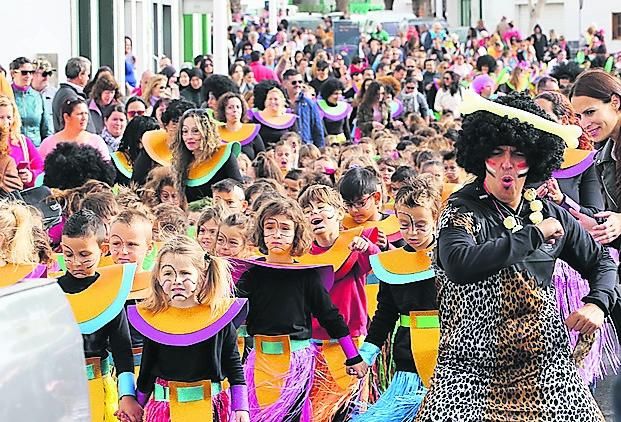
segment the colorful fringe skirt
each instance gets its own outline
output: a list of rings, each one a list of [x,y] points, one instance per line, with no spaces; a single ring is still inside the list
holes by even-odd
[[[621,364],[619,360],[619,347],[615,328],[608,317],[601,329],[597,331],[590,351],[578,364],[578,372],[583,381],[588,385],[593,383],[607,375],[607,367],[609,367],[616,373]],[[561,316],[565,320],[570,314],[584,305],[581,299],[589,293],[589,282],[584,280],[579,273],[565,262],[557,259],[553,276],[553,281],[556,292],[557,302]],[[579,340],[579,332],[568,330],[569,341],[571,349],[575,350]]]
[[[332,341],[326,344],[319,343],[311,392],[312,413],[314,422],[328,422],[349,420],[352,415],[358,412],[358,408],[365,408],[369,401],[370,388],[368,375],[359,380],[345,373],[346,369],[344,362],[345,358],[343,355],[338,342]],[[332,360],[333,369],[331,371],[328,359]]]
[[[289,359],[289,369],[282,372],[264,373],[263,381],[256,380],[255,367],[258,359],[264,359],[267,355],[268,363],[270,356],[279,356],[277,352],[270,351],[265,355],[267,347],[255,336],[255,347],[249,354],[244,366],[245,377],[248,389],[251,422],[290,422],[294,421],[305,422],[313,421],[310,398],[310,393],[312,385],[317,352],[317,348],[308,341],[299,341],[291,340],[290,355],[284,359]],[[260,400],[258,388],[264,391],[270,391],[275,398],[271,403],[263,406],[259,404]],[[257,357],[257,350],[260,346],[263,351],[261,356]]]
[[[394,376],[388,388],[381,396],[377,402],[368,408],[366,412],[354,416],[351,421],[358,422],[404,422],[413,421],[418,411],[424,397],[426,390],[420,378],[416,373],[410,372],[397,371]]]
[[[144,409],[145,414],[144,419],[145,422],[171,422],[170,404],[166,393],[160,394],[156,391],[168,391],[168,381],[158,378],[156,380],[156,390],[149,400]],[[230,394],[228,389],[219,392],[212,397],[213,417],[213,421],[218,422],[228,422],[231,414],[230,405]],[[175,422],[187,422],[185,421],[172,421]],[[213,389],[215,384],[211,384]]]

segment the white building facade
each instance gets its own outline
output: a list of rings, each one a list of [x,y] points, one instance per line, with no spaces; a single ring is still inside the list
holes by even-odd
[[[621,51],[621,0],[534,0],[533,3],[544,1],[539,17],[533,21],[532,25],[538,23],[547,35],[552,28],[559,35],[564,35],[568,41],[578,41],[588,26],[592,24],[604,30],[608,52],[614,52]],[[450,26],[475,26],[478,20],[482,18],[489,30],[494,30],[497,24],[504,16],[513,21],[525,36],[531,35],[532,31],[528,0],[446,0],[446,16]]]

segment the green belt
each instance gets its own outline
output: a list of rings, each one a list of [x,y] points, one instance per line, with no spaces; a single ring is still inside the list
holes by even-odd
[[[178,402],[181,403],[198,401],[203,400],[205,396],[203,386],[194,386],[192,387],[181,387],[177,388]],[[154,389],[154,400],[161,402],[169,402],[170,398],[170,389],[161,385],[156,383]],[[222,391],[222,384],[219,382],[211,382],[211,395],[214,396],[218,394]]]
[[[274,342],[264,341],[261,345],[261,349],[263,354],[272,355],[282,355],[284,352],[284,346],[283,342],[279,341]],[[295,352],[306,348],[310,346],[311,344],[310,340],[296,340],[290,339],[291,352]],[[255,343],[255,349],[257,346]]]
[[[247,330],[247,326],[245,325],[240,325],[240,326],[237,330],[237,336],[240,337],[249,337]]]
[[[100,361],[101,371],[102,377],[111,373],[112,369],[112,359],[109,354],[108,357]],[[87,378],[89,381],[95,379],[95,369],[93,364],[87,364],[86,367]]]
[[[439,320],[438,316],[420,315],[416,317],[416,324],[417,328],[427,329],[430,328],[440,328]],[[411,328],[411,320],[409,315],[400,315],[399,324],[400,327]]]

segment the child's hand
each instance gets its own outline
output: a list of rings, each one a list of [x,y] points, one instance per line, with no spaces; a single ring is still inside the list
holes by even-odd
[[[349,249],[353,252],[364,252],[368,249],[369,245],[369,241],[361,237],[357,236],[353,238],[353,239],[349,246]]]
[[[380,249],[384,250],[388,245],[388,241],[386,236],[382,230],[378,230],[378,235],[377,239],[376,244]]]
[[[249,416],[249,412],[247,411],[235,411],[235,422],[248,422],[250,421]]]
[[[123,396],[119,402],[119,410],[114,414],[123,422],[141,422],[143,417],[143,410],[136,400],[133,396]]]
[[[347,373],[350,375],[355,376],[359,379],[364,377],[366,374],[368,370],[368,365],[363,361],[359,363],[351,366],[347,366]]]

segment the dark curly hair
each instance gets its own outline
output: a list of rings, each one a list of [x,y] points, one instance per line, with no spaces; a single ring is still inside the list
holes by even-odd
[[[221,121],[226,123],[226,119],[225,110],[229,100],[233,98],[237,98],[240,101],[242,110],[242,115],[241,117],[242,121],[245,119],[248,107],[246,102],[243,96],[237,93],[232,92],[228,92],[223,95],[219,98],[216,112],[216,116],[217,120]]]
[[[142,116],[137,116],[129,122],[124,132],[118,149],[116,150],[124,153],[128,156],[130,163],[134,163],[141,149],[140,144],[142,136],[145,132],[160,129],[157,121],[154,117]]]
[[[553,67],[550,72],[550,76],[556,79],[557,81],[561,79],[568,79],[572,83],[575,81],[579,74],[580,74],[585,70],[579,64],[573,61],[570,61],[566,63],[560,63]]]
[[[217,101],[223,94],[229,92],[240,93],[239,88],[231,78],[225,75],[214,74],[205,78],[201,90],[201,100],[206,103],[209,99],[209,95],[211,92]]]
[[[51,188],[66,189],[75,188],[83,185],[87,181],[92,179],[104,182],[110,185],[114,184],[116,174],[114,166],[104,160],[100,152],[94,148],[88,145],[83,145],[73,142],[59,143],[54,150],[45,158],[44,167],[45,175],[43,184]]]
[[[196,106],[192,103],[182,99],[171,100],[166,110],[162,114],[161,119],[164,126],[168,125],[171,121],[175,122],[176,121],[178,122],[182,115],[188,110],[196,108]]]
[[[457,153],[457,164],[468,172],[475,175],[479,178],[485,178],[485,160],[490,156],[493,149],[500,146],[513,146],[525,154],[529,170],[527,177],[527,183],[538,182],[549,178],[553,170],[558,169],[562,163],[565,144],[560,137],[534,128],[532,124],[521,121],[515,118],[510,119],[486,111],[480,110],[465,116],[459,138],[455,145]],[[537,106],[527,94],[513,92],[506,96],[500,97],[495,102],[526,111],[549,120],[552,120],[542,109]]]
[[[483,66],[487,66],[489,70],[488,71],[489,74],[495,73],[494,72],[497,66],[496,60],[490,55],[481,55],[483,56],[479,56],[476,62],[476,70],[481,71]]]
[[[255,85],[253,92],[254,96],[254,106],[260,110],[264,110],[265,106],[265,102],[268,94],[270,90],[276,89],[280,90],[286,100],[288,97],[283,89],[278,82],[271,80],[264,80]]]
[[[335,78],[329,78],[325,81],[324,81],[320,88],[320,93],[321,97],[325,100],[335,92],[341,90],[339,91],[344,91],[344,87],[343,83],[339,80]]]

